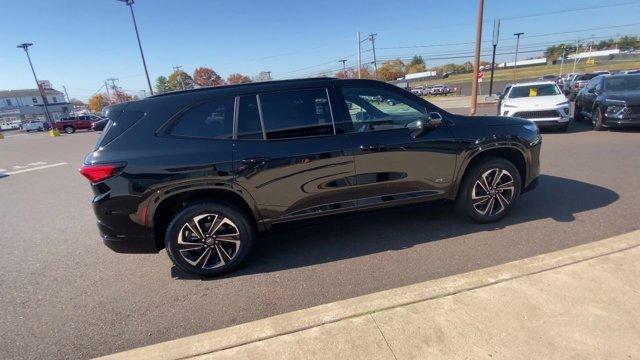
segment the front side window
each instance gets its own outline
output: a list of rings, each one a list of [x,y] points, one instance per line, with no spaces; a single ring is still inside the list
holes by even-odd
[[[342,92],[353,126],[354,132],[361,132],[403,128],[409,123],[418,120],[424,119],[426,110],[423,105],[395,92],[379,88],[371,87],[344,87]]]
[[[607,91],[636,91],[640,90],[640,76],[634,76],[609,77],[604,80],[605,83],[604,86]]]
[[[260,113],[261,113],[267,139],[280,139],[330,135],[334,134],[333,121],[327,91],[323,89],[311,89],[284,91],[260,94],[258,97]]]
[[[233,97],[209,101],[195,106],[186,111],[177,121],[173,123],[167,131],[170,135],[189,137],[223,139],[230,139],[232,135],[234,99]]]

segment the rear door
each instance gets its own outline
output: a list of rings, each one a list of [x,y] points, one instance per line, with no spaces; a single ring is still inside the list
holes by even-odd
[[[455,145],[447,120],[448,114],[394,86],[374,85],[340,86],[338,93],[342,100],[343,120],[338,127],[347,134],[354,152],[358,202],[359,207],[371,207],[389,203],[421,201],[436,198],[444,195],[452,182],[456,159]],[[445,119],[441,126],[427,129],[417,137],[412,136],[413,130],[406,127],[409,123],[426,120],[430,112],[437,112]]]
[[[236,97],[237,118],[236,122],[233,166],[236,183],[250,193],[260,210],[262,216],[269,221],[283,221],[355,209],[356,204],[352,193],[354,185],[354,170],[353,157],[346,135],[335,133],[331,100],[333,96],[330,88],[316,87],[312,88],[257,93]]]

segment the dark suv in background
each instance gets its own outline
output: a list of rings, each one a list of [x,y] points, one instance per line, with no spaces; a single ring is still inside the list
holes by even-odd
[[[258,234],[282,223],[333,214],[442,199],[455,200],[458,211],[478,222],[497,221],[507,214],[521,193],[534,187],[539,173],[540,136],[536,125],[527,120],[507,117],[470,117],[451,114],[398,87],[377,81],[321,78],[247,84],[173,92],[112,106],[108,123],[92,152],[88,154],[80,171],[90,181],[94,194],[93,205],[101,235],[106,245],[117,252],[157,252],[165,247],[174,264],[183,271],[204,275],[215,275],[234,269],[245,258]]]
[[[595,130],[601,130],[611,127],[619,128],[624,127],[640,127],[640,74],[621,74],[619,75],[600,75],[590,80],[578,94],[575,101],[574,119],[577,121],[590,120]]]

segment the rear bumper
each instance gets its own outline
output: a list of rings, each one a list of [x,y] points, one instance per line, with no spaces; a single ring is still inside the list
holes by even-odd
[[[110,227],[98,221],[98,228],[100,232],[100,235],[105,245],[112,250],[119,253],[157,253],[159,250],[156,244],[155,238],[152,236],[132,236],[116,235]]]

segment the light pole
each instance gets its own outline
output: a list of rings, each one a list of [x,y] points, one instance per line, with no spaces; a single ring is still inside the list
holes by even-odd
[[[494,18],[494,23],[492,43],[493,49],[492,53],[491,72],[490,76],[489,95],[490,96],[492,95],[494,74],[495,62],[496,48],[498,43],[499,37],[500,18],[496,18],[495,20]]]
[[[520,36],[524,34],[524,32],[520,32],[518,33],[514,33],[514,37],[515,35],[517,38],[516,48],[515,55],[514,65],[513,78],[513,83],[515,83],[516,79],[517,60],[519,45]]]
[[[563,51],[561,59],[561,64],[559,74],[559,78],[562,78],[562,74],[563,70],[564,61],[566,54],[567,47],[563,47]]]
[[[141,43],[139,34],[135,17],[132,6],[135,0],[117,0],[125,3],[130,9],[136,35],[143,64],[143,65],[150,94],[153,95],[153,91],[150,80],[145,59]]]
[[[24,43],[17,45],[17,48],[22,48],[25,52],[35,81],[40,94],[42,98],[46,116],[48,122],[51,130],[54,130],[52,119],[48,109],[46,96],[37,78],[28,50],[29,47],[33,45],[32,43]]]

